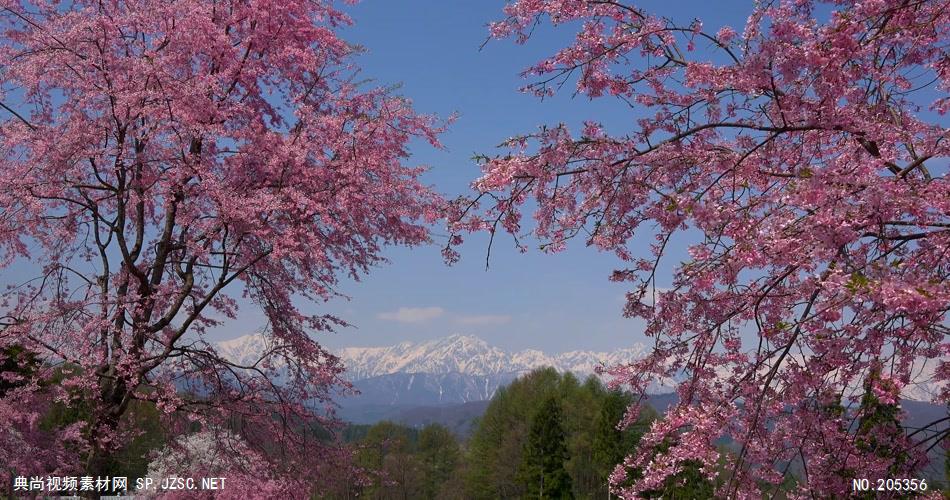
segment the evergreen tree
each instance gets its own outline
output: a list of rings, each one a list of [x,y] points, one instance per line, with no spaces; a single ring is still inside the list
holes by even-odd
[[[856,433],[856,443],[861,450],[892,461],[890,473],[902,472],[906,468],[910,458],[905,448],[906,442],[900,421],[901,411],[898,400],[899,390],[891,381],[883,377],[880,366],[873,366],[865,381],[865,391],[859,409],[859,421]]]
[[[525,498],[551,498],[556,499],[573,498],[571,478],[565,468],[565,462],[570,458],[565,442],[565,435],[561,421],[561,409],[557,399],[551,397],[544,402],[532,420],[527,440],[524,446],[518,477],[527,489]]]
[[[418,441],[418,453],[424,470],[423,487],[424,497],[428,499],[436,498],[441,490],[443,485],[448,482],[459,463],[460,452],[458,443],[450,431],[443,426],[436,424],[429,424],[420,431]]]
[[[641,493],[641,498],[672,499],[691,499],[710,498],[714,497],[716,485],[701,472],[702,464],[697,460],[687,460],[682,463],[682,469],[677,473],[666,478],[659,489],[645,491]],[[669,438],[657,447],[657,453],[665,453],[676,443],[675,438]],[[637,470],[633,475],[634,480],[643,478],[643,471]]]
[[[945,484],[947,489],[950,490],[950,450],[946,446],[944,450],[945,451],[944,468]]]
[[[470,466],[465,474],[466,496],[477,499],[518,498],[524,494],[524,489],[517,477],[517,466],[522,460],[522,452],[529,430],[529,424],[541,405],[547,398],[557,395],[561,376],[552,367],[536,370],[514,381],[509,385],[498,390],[481,418],[469,444],[468,462]]]
[[[838,432],[848,432],[848,428],[851,423],[847,410],[841,401],[841,395],[829,390],[824,390],[816,401],[819,411],[826,425],[833,424]],[[823,444],[829,462],[827,466],[828,470],[833,471],[833,476],[845,482],[849,481],[856,476],[856,471],[848,465],[846,456],[829,444]],[[799,461],[798,466],[803,469],[804,464]],[[804,472],[800,470],[798,476],[802,476]]]
[[[468,444],[464,467],[460,468],[459,477],[465,479],[462,497],[475,499],[518,498],[529,496],[517,466],[522,463],[532,422],[550,398],[559,402],[560,422],[569,459],[563,463],[570,480],[574,498],[599,499],[607,497],[607,475],[622,458],[624,452],[633,452],[640,437],[657,415],[650,407],[643,407],[640,421],[621,433],[613,427],[621,420],[630,398],[619,393],[614,394],[613,409],[605,416],[600,416],[609,393],[595,376],[581,382],[572,374],[561,374],[550,368],[536,370],[499,389],[483,416],[478,420],[474,433]],[[602,448],[616,444],[618,435],[622,441],[611,455],[596,451],[598,439]],[[598,432],[604,434],[597,439]]]
[[[593,458],[596,465],[604,497],[608,497],[608,478],[616,466],[622,462],[627,455],[633,452],[640,439],[649,427],[650,423],[657,418],[656,412],[648,406],[644,405],[641,409],[638,422],[624,430],[620,430],[616,427],[624,417],[631,400],[629,396],[619,391],[612,391],[606,394],[594,424],[593,451]]]
[[[419,437],[417,431],[389,421],[382,421],[369,428],[356,453],[356,462],[370,477],[373,483],[362,490],[360,496],[381,499],[405,499],[422,497],[422,467],[415,455]]]
[[[598,498],[598,492],[602,491],[604,482],[601,477],[594,459],[593,446],[595,429],[593,424],[597,419],[606,391],[600,381],[595,376],[590,376],[582,384],[571,373],[564,373],[558,392],[562,413],[562,423],[566,438],[566,444],[570,458],[564,465],[572,481],[573,493],[576,498]]]

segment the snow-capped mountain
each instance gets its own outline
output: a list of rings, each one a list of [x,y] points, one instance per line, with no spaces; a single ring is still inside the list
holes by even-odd
[[[513,373],[525,373],[540,367],[551,366],[562,372],[572,372],[582,377],[594,373],[595,367],[603,364],[608,366],[641,358],[645,353],[645,347],[641,345],[608,353],[579,351],[550,355],[537,350],[526,350],[510,353],[489,345],[478,337],[462,335],[454,335],[444,338],[418,343],[405,342],[389,347],[357,348],[344,348],[338,354],[346,366],[350,379],[355,380],[396,373],[415,373],[438,374],[458,373],[467,375],[486,376]]]
[[[478,337],[465,335],[452,335],[447,337],[418,343],[404,342],[388,347],[348,347],[334,353],[340,357],[347,369],[347,376],[352,382],[380,376],[400,373],[411,374],[415,373],[440,375],[454,373],[474,376],[490,376],[502,374],[522,374],[541,367],[551,366],[562,372],[571,372],[579,376],[586,376],[594,373],[597,366],[609,366],[638,359],[645,355],[645,347],[638,343],[631,348],[608,352],[574,351],[558,354],[550,354],[530,349],[511,353],[490,345]],[[244,364],[253,364],[268,347],[264,336],[253,334],[215,343],[216,351],[227,359]]]
[[[218,354],[231,362],[243,365],[249,365],[254,364],[269,347],[264,336],[260,334],[251,334],[228,340],[216,342],[214,347]]]
[[[560,354],[549,354],[536,350],[509,352],[493,346],[474,336],[454,335],[447,337],[418,343],[404,342],[388,347],[346,348],[336,351],[347,370],[345,375],[361,394],[341,401],[343,413],[357,421],[368,415],[383,414],[396,407],[466,403],[491,399],[498,389],[510,383],[519,376],[541,367],[553,367],[561,372],[570,372],[583,379],[594,373],[597,366],[609,366],[638,359],[646,353],[643,345],[611,352],[572,351]],[[215,344],[218,353],[234,362],[253,365],[269,347],[262,335],[249,335]],[[657,384],[652,392],[669,392],[673,385]]]
[[[531,349],[511,353],[491,345],[478,337],[466,335],[453,335],[420,343],[404,342],[388,347],[348,347],[337,351],[347,370],[345,375],[363,394],[361,401],[388,405],[405,403],[422,404],[456,403],[489,399],[499,387],[506,385],[520,375],[540,367],[551,366],[561,372],[570,372],[582,378],[594,373],[597,366],[613,366],[638,359],[646,355],[646,347],[641,344],[610,352],[575,351],[553,354]],[[263,335],[253,334],[215,344],[218,352],[232,361],[253,364],[268,347]],[[931,360],[914,371],[914,380],[902,389],[902,399],[930,402],[942,387],[933,378],[937,362]],[[655,382],[649,391],[654,394],[672,392],[674,385],[672,379]]]

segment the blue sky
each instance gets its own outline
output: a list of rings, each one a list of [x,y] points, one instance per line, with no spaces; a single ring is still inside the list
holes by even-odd
[[[495,238],[489,270],[485,270],[487,235],[471,235],[461,249],[462,261],[451,267],[445,265],[439,251],[445,242],[444,228],[436,227],[432,247],[390,248],[383,254],[390,260],[359,282],[343,281],[338,290],[349,297],[324,304],[301,304],[308,313],[337,315],[355,326],[318,339],[329,347],[389,345],[408,340],[419,341],[460,333],[476,335],[504,349],[536,348],[549,352],[617,349],[644,340],[642,322],[621,317],[626,286],[607,281],[612,270],[621,265],[613,255],[599,252],[577,240],[564,252],[550,256],[535,250],[519,254],[509,238]],[[540,27],[525,47],[508,40],[486,42],[488,22],[503,19],[504,0],[365,0],[343,7],[357,23],[343,30],[343,38],[366,49],[356,60],[370,85],[389,87],[412,100],[419,112],[445,117],[459,115],[442,139],[446,149],[440,151],[422,142],[414,143],[409,164],[430,166],[424,180],[447,197],[470,193],[470,183],[480,175],[472,155],[499,153],[495,146],[513,135],[533,131],[540,125],[564,122],[576,130],[583,120],[597,120],[617,135],[627,131],[640,115],[619,100],[572,98],[570,89],[543,102],[517,90],[527,82],[518,76],[524,68],[567,45],[574,34],[570,27]],[[687,25],[695,18],[703,19],[707,31],[715,32],[725,23],[741,31],[753,3],[733,0],[716,2],[643,0],[636,4]],[[211,331],[210,340],[221,340],[259,331],[266,323],[255,305],[242,302],[237,319]],[[4,270],[0,285],[33,278],[35,267],[22,261]],[[679,238],[666,260],[670,266],[685,259],[687,239]],[[651,239],[630,241],[632,253],[644,255]],[[660,287],[670,284],[669,266],[659,280]],[[231,290],[232,296],[240,296],[240,290]]]
[[[461,249],[462,261],[451,267],[445,265],[440,254],[445,231],[435,227],[433,246],[385,250],[390,263],[376,268],[360,282],[344,281],[339,288],[350,300],[337,299],[325,304],[307,304],[306,312],[336,315],[355,325],[319,339],[330,347],[388,345],[407,340],[418,341],[459,333],[476,335],[495,345],[508,349],[536,348],[551,352],[579,349],[610,350],[645,341],[642,322],[621,317],[626,287],[606,279],[620,263],[614,256],[585,247],[578,239],[564,252],[552,256],[533,250],[521,255],[508,238],[496,238],[489,269],[485,270],[487,235],[470,236]],[[469,185],[480,173],[472,158],[476,154],[496,154],[495,146],[512,135],[532,131],[541,125],[565,122],[575,130],[583,120],[599,121],[613,134],[624,134],[641,115],[618,100],[573,98],[569,86],[559,96],[543,101],[517,90],[526,83],[518,74],[526,67],[569,43],[574,33],[569,26],[556,29],[541,25],[525,47],[508,40],[486,42],[488,22],[501,19],[505,0],[364,0],[344,7],[357,23],[343,30],[344,38],[367,49],[356,59],[370,85],[396,87],[396,92],[412,99],[418,111],[444,117],[458,113],[458,119],[441,138],[446,148],[439,151],[420,141],[414,144],[409,164],[430,166],[424,180],[447,197],[470,193]],[[705,31],[713,33],[726,24],[741,32],[752,6],[752,0],[678,1],[641,0],[635,4],[687,26],[695,17],[703,21]],[[265,325],[260,312],[251,304],[244,303],[238,319],[212,331],[212,340],[232,338],[259,330]],[[669,285],[671,266],[686,259],[686,245],[697,235],[689,232],[672,241],[658,286]],[[2,284],[32,275],[30,265],[13,266],[4,271]],[[629,242],[631,253],[644,255],[651,239],[647,236]],[[941,119],[925,111],[927,118]]]
[[[608,281],[611,271],[621,265],[613,255],[599,252],[577,240],[564,252],[550,256],[535,250],[521,255],[507,238],[495,239],[489,271],[485,269],[486,235],[470,236],[462,249],[462,261],[449,268],[439,255],[444,233],[436,228],[435,244],[431,247],[386,249],[385,255],[391,262],[375,269],[359,283],[344,282],[339,290],[351,298],[307,307],[308,311],[338,315],[356,326],[319,339],[330,347],[388,345],[407,340],[418,341],[459,333],[472,334],[505,349],[537,348],[551,353],[577,349],[610,350],[649,340],[642,335],[643,322],[621,317],[626,286]],[[469,185],[480,173],[471,156],[497,153],[496,145],[512,135],[531,131],[543,124],[567,123],[575,129],[584,120],[599,121],[616,135],[628,130],[640,115],[618,100],[571,98],[571,89],[543,102],[517,90],[527,82],[518,76],[524,68],[568,44],[574,34],[570,27],[540,26],[524,47],[509,40],[486,42],[487,23],[503,18],[504,0],[363,0],[356,5],[343,7],[357,22],[342,33],[349,42],[362,45],[367,51],[357,59],[363,76],[382,86],[398,85],[397,92],[412,99],[418,111],[445,117],[458,112],[459,118],[442,138],[446,149],[439,151],[419,142],[409,163],[430,166],[426,181],[448,197],[470,192]],[[754,3],[750,0],[680,1],[641,0],[636,5],[684,24],[700,18],[706,32],[715,33],[725,24],[741,32]],[[264,322],[252,307],[243,309],[238,321],[214,332],[214,338],[234,337],[259,329]],[[686,245],[698,235],[689,233],[672,240],[658,286],[669,285],[672,266],[686,259]],[[629,243],[633,254],[645,254],[651,239],[647,236]]]
[[[535,250],[519,254],[508,239],[495,240],[489,270],[485,270],[486,237],[470,237],[462,249],[462,262],[450,267],[444,265],[440,253],[438,230],[434,247],[387,249],[390,264],[379,267],[359,283],[345,282],[340,289],[351,298],[317,306],[318,311],[336,314],[356,325],[323,340],[329,347],[387,345],[407,340],[418,341],[457,333],[474,334],[499,347],[510,349],[535,348],[551,352],[579,349],[608,350],[643,341],[642,322],[621,317],[625,287],[606,280],[619,261],[613,256],[585,247],[580,239],[565,252],[549,256]],[[366,0],[347,9],[357,23],[343,32],[346,39],[367,49],[358,59],[364,75],[380,85],[400,85],[398,92],[412,99],[418,111],[445,116],[458,112],[460,117],[443,137],[444,152],[418,143],[409,162],[432,167],[425,179],[439,191],[450,196],[466,193],[479,172],[471,157],[476,153],[493,154],[501,140],[544,124],[564,122],[574,126],[587,118],[602,122],[615,131],[627,129],[637,115],[618,101],[571,98],[569,93],[543,102],[517,91],[525,82],[518,75],[523,68],[565,45],[573,33],[568,29],[541,29],[526,47],[507,41],[492,41],[479,50],[487,35],[486,23],[502,17],[503,0]],[[723,22],[742,30],[751,2],[689,2],[641,2],[644,7],[685,22],[699,16],[714,33]],[[253,328],[260,320],[248,310],[239,323],[241,329]],[[630,246],[640,254],[650,241],[633,241]],[[686,250],[681,244],[669,261],[677,263]],[[228,337],[243,333],[229,329]]]

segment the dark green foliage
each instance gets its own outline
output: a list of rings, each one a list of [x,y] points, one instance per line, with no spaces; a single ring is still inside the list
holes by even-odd
[[[418,459],[413,453],[418,439],[418,431],[384,420],[369,429],[365,438],[361,441],[357,456],[357,464],[375,477],[371,486],[365,489],[363,496],[382,499],[399,498],[421,498],[422,490],[421,483],[422,477],[422,469]]]
[[[604,483],[617,464],[621,463],[627,455],[634,453],[641,438],[649,429],[652,422],[660,417],[657,412],[647,405],[642,405],[637,422],[622,431],[617,429],[617,424],[623,419],[627,409],[632,401],[630,395],[619,392],[610,392],[605,397],[601,407],[601,411],[595,424],[596,431],[594,440],[595,458],[605,478]],[[641,493],[644,498],[688,499],[709,498],[714,497],[715,485],[700,472],[701,464],[693,461],[686,461],[681,472],[667,479],[661,488]],[[642,470],[628,470],[628,479],[624,485],[629,485],[642,476]],[[655,454],[666,453],[674,442],[668,439],[654,451]],[[608,498],[606,485],[598,498]],[[728,453],[722,448],[722,454]]]
[[[0,350],[0,398],[10,391],[39,377],[36,382],[48,397],[41,409],[43,415],[39,422],[39,430],[51,433],[76,423],[84,423],[88,426],[92,413],[89,403],[90,399],[75,389],[67,390],[65,400],[54,399],[52,389],[60,385],[70,372],[81,368],[72,364],[62,364],[54,368],[46,375],[40,375],[41,362],[35,354],[17,345]],[[132,477],[145,477],[150,452],[165,445],[165,436],[158,412],[153,403],[133,400],[119,422],[119,428],[125,439],[101,466],[101,475]]]
[[[110,458],[107,464],[106,469],[111,476],[121,476],[133,478],[144,477],[147,471],[150,452],[164,446],[166,442],[166,436],[160,418],[159,411],[152,402],[133,401],[123,417],[123,426],[129,429],[133,432],[131,439],[114,454]]]
[[[560,375],[554,369],[540,369],[520,378],[507,387],[498,391],[477,426],[468,446],[465,497],[483,499],[524,497],[527,492],[524,484],[518,481],[516,465],[522,463],[522,455],[533,417],[547,400],[554,397],[560,405],[562,429],[569,458],[564,466],[572,480],[574,498],[608,498],[607,475],[626,454],[633,453],[637,442],[657,413],[645,407],[638,423],[622,433],[613,428],[621,419],[630,398],[619,393],[610,394],[596,378],[590,377],[582,384],[571,374]],[[609,398],[611,409],[603,409]]]
[[[148,401],[132,400],[119,423],[119,432],[126,438],[101,466],[101,475],[132,477],[142,477],[146,475],[150,452],[164,446],[166,438],[159,412],[153,403]],[[68,400],[51,402],[39,425],[40,429],[47,431],[58,429],[80,422],[90,423],[92,413],[89,403],[91,399],[82,395],[75,390],[70,390]],[[42,385],[49,386],[57,385],[73,370],[79,370],[78,366],[65,364],[56,368],[48,379],[41,381]]]
[[[120,428],[128,440],[112,453],[102,466],[102,474],[135,478],[145,476],[148,466],[150,452],[165,446],[166,437],[158,410],[153,403],[145,401],[131,401],[120,423]],[[77,422],[89,420],[91,412],[86,403],[89,399],[77,398],[65,403],[53,403],[41,423],[41,428],[48,429],[61,428]]]
[[[356,462],[365,472],[371,484],[360,486],[345,480],[340,492],[326,496],[330,498],[355,496],[378,499],[429,499],[442,498],[453,479],[460,464],[461,451],[459,445],[450,431],[442,426],[434,424],[425,427],[420,431],[391,422],[385,421],[369,427],[359,426],[349,431],[350,436],[364,434],[362,438],[355,442]]]
[[[357,442],[365,438],[369,430],[373,426],[365,424],[348,424],[343,430],[340,436],[344,443],[352,443]]]
[[[859,419],[855,442],[861,450],[873,453],[881,458],[893,460],[890,470],[895,477],[906,469],[910,458],[904,447],[904,432],[901,426],[901,410],[897,402],[891,403],[882,401],[875,393],[873,387],[892,383],[882,378],[880,367],[874,367],[870,372],[865,381],[865,391],[858,411]],[[896,397],[897,389],[893,388]]]
[[[358,452],[358,462],[360,466],[373,470],[380,470],[386,457],[392,455],[401,455],[410,453],[414,448],[419,433],[414,430],[389,421],[382,421],[369,428],[366,435],[360,442],[360,448]]]
[[[520,498],[525,492],[523,485],[517,481],[516,475],[529,425],[541,402],[556,394],[562,377],[553,369],[547,368],[534,371],[516,380],[496,393],[481,419],[469,443],[469,469],[466,479],[467,493],[477,499]]]
[[[342,433],[343,441],[353,446],[357,462],[367,473],[369,484],[361,484],[353,477],[341,477],[339,488],[324,493],[322,498],[427,499],[569,498],[590,499],[610,498],[607,486],[608,475],[627,455],[635,453],[640,439],[658,414],[644,404],[637,422],[623,431],[617,429],[631,400],[628,394],[607,391],[593,376],[581,383],[576,377],[547,368],[531,372],[498,391],[479,421],[468,443],[460,444],[449,430],[438,425],[416,430],[389,422],[368,426],[351,426]],[[709,498],[716,486],[700,474],[698,464],[687,464],[685,471],[668,481],[661,491],[649,492],[653,497],[676,498]],[[631,477],[637,477],[640,471],[630,471]]]
[[[649,428],[650,423],[659,416],[650,406],[642,405],[638,422],[624,430],[616,428],[625,415],[628,407],[632,401],[630,396],[619,391],[611,391],[605,395],[596,419],[594,423],[593,456],[601,486],[605,497],[607,492],[607,479],[617,465],[621,463],[625,457],[636,449],[636,445]]]
[[[445,427],[435,424],[430,424],[422,429],[419,434],[418,447],[418,455],[421,461],[424,472],[423,485],[423,497],[428,498],[436,498],[446,483],[451,479],[460,461],[460,447],[453,434]]]
[[[840,432],[847,432],[848,421],[847,417],[848,411],[841,401],[841,395],[830,392],[823,392],[815,402],[823,418],[829,423],[835,422]],[[828,457],[828,466],[830,470],[834,470],[834,475],[840,478],[843,482],[848,482],[853,478],[857,477],[853,468],[847,465],[847,457],[826,445],[824,449]],[[804,474],[802,461],[798,460],[793,463],[797,469],[797,474],[800,478]]]
[[[87,398],[77,391],[69,391],[70,398],[64,402],[53,402],[48,411],[40,423],[40,428],[44,430],[50,430],[64,427],[77,422],[90,420],[92,412]],[[60,384],[66,377],[71,375],[73,370],[78,370],[78,366],[70,365],[63,365],[55,369],[48,383],[55,385]]]
[[[662,489],[643,493],[643,498],[673,499],[691,499],[714,498],[715,485],[700,472],[701,463],[694,461],[685,461],[683,465],[683,470],[677,474],[666,479]]]
[[[565,441],[565,435],[563,430],[560,404],[555,397],[549,397],[540,407],[532,420],[527,439],[524,446],[517,479],[525,486],[524,498],[545,498],[558,499],[573,498],[571,478],[564,466],[569,456]]]
[[[604,485],[604,478],[599,475],[595,461],[593,445],[595,428],[590,424],[596,420],[605,391],[601,383],[592,375],[581,385],[572,374],[564,374],[560,388],[560,403],[563,417],[562,422],[566,437],[566,442],[570,457],[565,466],[572,480],[574,496],[584,499]]]
[[[682,470],[678,473],[667,478],[660,489],[642,492],[642,498],[673,499],[687,499],[714,498],[716,485],[701,472],[702,463],[692,460],[688,460],[682,463]],[[656,454],[665,453],[672,447],[674,440],[667,438],[656,450]],[[639,479],[642,475],[642,471],[636,470],[631,475],[631,479]]]

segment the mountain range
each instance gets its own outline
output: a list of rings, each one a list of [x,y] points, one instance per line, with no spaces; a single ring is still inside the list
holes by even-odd
[[[404,342],[389,347],[345,348],[338,353],[346,366],[348,375],[352,381],[396,373],[449,374],[456,373],[472,376],[489,376],[514,373],[525,373],[540,367],[550,366],[562,372],[571,372],[579,376],[585,376],[595,373],[596,367],[613,365],[638,359],[645,355],[647,349],[640,343],[630,348],[609,352],[573,351],[553,355],[531,349],[514,352],[508,352],[488,344],[478,337],[463,335],[452,335],[447,337],[418,343]]]
[[[386,347],[348,347],[336,351],[346,368],[345,376],[360,393],[341,399],[339,413],[343,418],[356,423],[368,423],[385,419],[400,420],[419,413],[419,408],[428,408],[425,413],[432,415],[449,415],[454,420],[457,416],[451,411],[436,411],[432,408],[458,405],[464,409],[484,409],[484,404],[477,403],[490,400],[498,389],[510,383],[519,376],[538,368],[550,366],[563,373],[570,372],[582,379],[593,374],[598,366],[607,367],[640,359],[647,354],[647,347],[641,344],[610,352],[575,351],[553,354],[531,349],[509,352],[489,344],[478,337],[467,335],[452,335],[447,337],[421,342],[404,342]],[[216,343],[220,355],[237,362],[246,363],[255,361],[265,348],[265,338],[258,333]],[[905,400],[930,401],[939,388],[932,381],[934,363],[917,372],[916,383],[903,387],[902,396]],[[675,380],[657,380],[647,391],[659,396],[673,391]]]
[[[446,337],[417,343],[405,342],[386,347],[347,347],[334,353],[340,357],[347,369],[346,377],[352,381],[393,374],[447,374],[454,373],[472,376],[491,376],[510,373],[525,373],[540,367],[550,366],[562,372],[571,372],[579,376],[594,374],[597,366],[609,366],[641,358],[646,354],[646,346],[637,343],[630,348],[608,352],[574,351],[557,354],[547,354],[538,350],[529,349],[516,352],[508,352],[488,344],[483,340],[474,336],[457,334]],[[246,362],[255,360],[265,348],[265,339],[262,335],[252,334],[216,343],[215,347],[220,354],[233,361]]]
[[[420,342],[404,342],[386,347],[348,347],[335,351],[346,367],[345,377],[356,385],[374,391],[384,391],[389,397],[374,402],[397,405],[400,395],[414,394],[425,399],[424,404],[454,403],[490,399],[499,385],[505,385],[519,375],[541,367],[551,366],[563,373],[570,372],[582,379],[594,373],[598,366],[609,367],[642,358],[647,352],[647,347],[641,344],[609,352],[575,351],[553,354],[531,349],[509,352],[494,346],[475,336],[457,335]],[[244,363],[255,361],[265,347],[265,338],[258,333],[216,343],[215,347],[225,358]],[[914,381],[903,388],[902,397],[909,400],[930,401],[940,390],[933,377],[937,362],[931,361],[914,370]],[[670,392],[675,384],[673,380],[656,381],[648,392],[656,394]],[[431,392],[430,397],[423,397],[423,392]],[[378,399],[367,397],[366,401]]]
[[[498,389],[510,383],[519,376],[541,367],[553,367],[561,372],[570,372],[582,379],[594,374],[598,366],[610,366],[639,359],[645,355],[646,347],[641,344],[611,352],[573,351],[553,355],[532,349],[510,352],[490,345],[478,337],[466,335],[452,335],[447,337],[421,342],[403,342],[389,347],[348,347],[336,351],[347,370],[344,375],[360,393],[341,399],[339,413],[343,418],[356,423],[372,422],[384,419],[400,420],[402,415],[419,413],[418,408],[459,405],[463,408],[484,409],[482,402],[490,400]],[[255,361],[265,348],[265,338],[260,335],[248,335],[217,343],[215,347],[221,355],[236,362],[246,363]],[[673,383],[656,384],[651,392],[670,392]],[[451,415],[452,411],[435,413]]]

